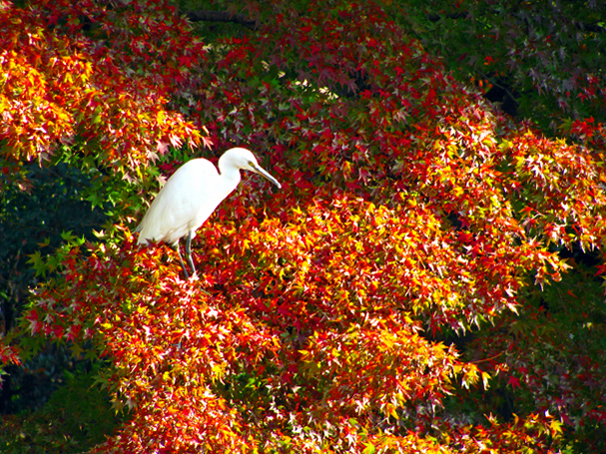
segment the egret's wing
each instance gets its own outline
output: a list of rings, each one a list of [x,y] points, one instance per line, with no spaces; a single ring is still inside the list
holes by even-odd
[[[223,198],[216,200],[216,188],[220,187],[220,177],[214,165],[205,159],[195,159],[186,163],[173,174],[157,196],[137,229],[140,231],[139,242],[145,244],[150,240],[159,241],[164,241],[170,244],[174,243],[180,238],[187,235],[190,230],[195,231],[210,215]]]

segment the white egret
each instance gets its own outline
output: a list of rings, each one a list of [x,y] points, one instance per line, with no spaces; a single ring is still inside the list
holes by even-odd
[[[139,233],[138,244],[146,245],[150,241],[162,241],[176,248],[182,267],[188,279],[189,275],[179,250],[179,240],[187,235],[186,250],[187,261],[194,275],[196,271],[191,255],[191,240],[195,237],[197,229],[202,225],[215,209],[238,185],[241,179],[240,169],[258,173],[280,188],[280,183],[259,165],[255,157],[249,150],[242,148],[233,148],[226,151],[218,161],[219,172],[212,163],[203,158],[193,159],[184,164],[171,176],[158,194],[135,231]]]

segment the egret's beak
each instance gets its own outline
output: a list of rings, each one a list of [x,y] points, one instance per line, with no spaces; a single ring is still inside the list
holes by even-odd
[[[257,173],[265,178],[269,181],[271,182],[279,188],[281,188],[281,184],[272,176],[264,169],[260,166],[258,164],[250,163],[250,168],[253,172]]]

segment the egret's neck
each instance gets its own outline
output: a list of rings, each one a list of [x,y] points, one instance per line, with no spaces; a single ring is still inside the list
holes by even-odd
[[[228,193],[232,192],[236,188],[240,181],[241,177],[240,170],[234,166],[224,160],[220,159],[218,165],[222,185]]]

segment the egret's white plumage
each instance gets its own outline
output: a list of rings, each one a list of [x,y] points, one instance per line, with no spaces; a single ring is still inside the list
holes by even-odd
[[[233,148],[226,151],[218,161],[219,172],[209,160],[201,158],[191,160],[184,164],[171,176],[158,194],[136,230],[139,234],[138,244],[146,244],[150,241],[162,241],[176,247],[185,273],[188,277],[187,270],[181,258],[178,246],[179,238],[187,237],[186,249],[188,262],[195,275],[195,269],[191,256],[190,243],[197,230],[212,213],[222,200],[226,198],[237,186],[241,179],[240,170],[247,170],[260,174],[279,187],[280,183],[259,165],[255,157],[249,150],[242,148]]]

